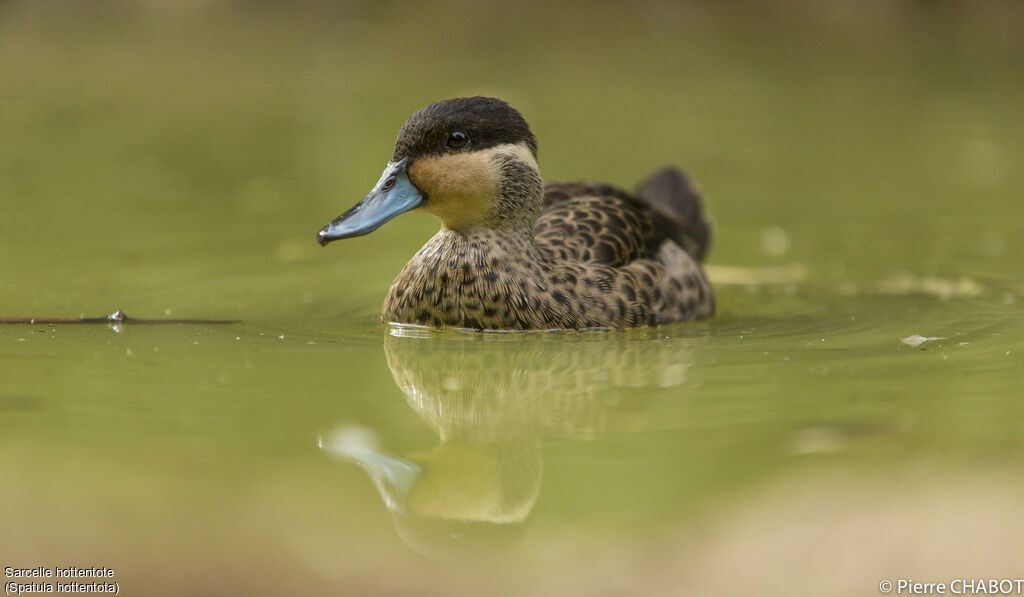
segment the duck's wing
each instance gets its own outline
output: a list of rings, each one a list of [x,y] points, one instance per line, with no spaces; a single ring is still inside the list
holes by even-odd
[[[710,236],[709,227],[703,216],[699,196],[686,176],[676,168],[666,168],[657,172],[640,184],[635,195],[607,184],[590,182],[549,183],[545,187],[545,199],[541,214],[535,226],[535,235],[539,247],[553,258],[603,264],[614,267],[625,265],[637,259],[654,258],[665,240],[673,240],[698,261],[704,256]]]

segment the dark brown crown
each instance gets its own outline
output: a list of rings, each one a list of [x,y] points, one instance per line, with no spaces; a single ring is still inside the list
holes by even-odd
[[[536,140],[527,123],[519,112],[500,99],[476,96],[468,98],[456,98],[435,102],[413,114],[402,127],[397,138],[392,161],[397,161],[403,158],[442,154],[455,151],[473,151],[504,144],[526,143],[535,157],[537,152]],[[458,130],[469,136],[469,144],[460,148],[449,147],[449,137]]]

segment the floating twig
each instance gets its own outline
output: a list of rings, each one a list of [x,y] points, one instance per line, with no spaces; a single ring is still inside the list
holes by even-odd
[[[135,324],[227,324],[240,323],[240,320],[198,319],[143,319],[131,317],[120,310],[116,310],[108,315],[99,317],[61,318],[41,318],[37,317],[15,318],[0,318],[0,324],[94,324],[98,323],[117,324],[129,323]]]

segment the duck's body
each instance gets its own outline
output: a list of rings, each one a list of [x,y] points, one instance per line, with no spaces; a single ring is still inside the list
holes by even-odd
[[[485,228],[461,232],[443,228],[420,249],[395,280],[385,300],[383,315],[384,321],[474,329],[579,329],[597,327],[625,328],[701,318],[713,314],[712,292],[697,261],[655,225],[656,213],[637,198],[609,186],[581,183],[546,184],[544,206],[530,236]],[[675,171],[662,171],[661,176],[678,175]]]
[[[714,310],[713,293],[699,264],[710,237],[697,194],[679,170],[665,168],[640,185],[635,194],[598,183],[541,183],[533,137],[520,115],[502,102],[485,97],[442,101],[414,114],[401,131],[393,158],[377,186],[363,202],[320,231],[321,242],[367,233],[397,214],[417,206],[442,218],[442,229],[422,247],[397,277],[384,301],[383,321],[441,327],[518,330],[545,329],[626,328],[710,317]]]

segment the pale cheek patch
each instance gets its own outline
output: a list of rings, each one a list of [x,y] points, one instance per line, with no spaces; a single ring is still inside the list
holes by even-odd
[[[423,210],[436,216],[449,228],[456,230],[464,229],[481,223],[492,204],[497,192],[499,172],[492,159],[491,150],[421,158],[415,161],[408,173],[413,183],[428,195]]]
[[[421,209],[438,217],[446,227],[455,230],[463,230],[476,226],[488,224],[500,192],[501,164],[511,156],[537,170],[537,162],[527,145],[521,143],[500,145],[484,150],[421,158],[415,160],[409,170],[410,180],[427,194],[427,200]]]

